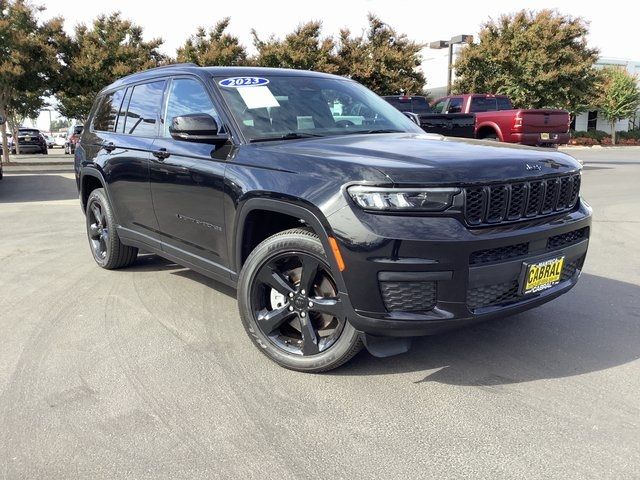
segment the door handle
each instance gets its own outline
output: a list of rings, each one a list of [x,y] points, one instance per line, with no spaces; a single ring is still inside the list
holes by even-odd
[[[152,151],[153,157],[154,156],[160,160],[163,160],[169,157],[170,153],[165,149],[167,148],[161,148],[157,150],[153,152]]]
[[[110,153],[111,152],[117,148],[113,142],[108,142],[110,143],[103,144],[102,147],[105,150]]]

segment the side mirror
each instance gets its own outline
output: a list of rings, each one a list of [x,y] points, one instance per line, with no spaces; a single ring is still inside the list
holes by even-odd
[[[210,144],[222,143],[228,140],[229,135],[225,134],[220,134],[218,125],[214,118],[210,115],[205,113],[195,113],[175,117],[171,120],[171,124],[169,130],[171,137],[177,140],[200,143],[212,143]]]
[[[419,115],[416,114],[412,112],[404,111],[403,114],[407,117],[413,122],[417,125],[420,126],[420,122]]]

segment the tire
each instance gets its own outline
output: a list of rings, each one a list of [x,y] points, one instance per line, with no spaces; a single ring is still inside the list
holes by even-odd
[[[110,204],[103,188],[99,188],[92,191],[87,201],[86,212],[86,222],[87,234],[91,251],[95,261],[101,267],[105,269],[116,269],[129,266],[135,262],[138,252],[137,248],[125,245],[119,239],[115,226],[116,224]]]
[[[44,155],[48,155],[48,150],[46,147],[41,153]]]
[[[241,271],[238,283],[238,299],[240,315],[247,334],[259,350],[274,362],[286,368],[298,371],[316,373],[332,370],[347,362],[363,348],[361,336],[348,321],[345,311],[337,293],[337,288],[323,247],[317,235],[305,229],[292,229],[271,236],[257,246],[248,257]],[[277,270],[276,265],[295,265],[300,261],[299,271],[295,268],[286,273]],[[272,319],[286,317],[285,321],[269,333]],[[297,283],[293,276],[296,271],[299,275]],[[273,304],[274,295],[281,303]],[[325,295],[319,290],[325,289]],[[279,279],[271,284],[274,278]]]
[[[70,153],[69,147],[65,144],[64,149],[64,153],[65,155],[69,155]]]
[[[501,141],[496,133],[492,133],[484,136],[482,139],[485,140],[499,142]]]

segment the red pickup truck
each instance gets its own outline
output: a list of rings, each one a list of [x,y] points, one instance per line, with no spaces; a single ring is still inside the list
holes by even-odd
[[[436,113],[472,113],[476,115],[475,128],[475,138],[482,139],[489,139],[511,143],[519,143],[529,145],[548,146],[568,143],[570,136],[569,132],[570,118],[568,111],[553,109],[514,109],[509,98],[503,95],[477,94],[463,94],[444,97],[439,99],[432,103],[432,110]]]

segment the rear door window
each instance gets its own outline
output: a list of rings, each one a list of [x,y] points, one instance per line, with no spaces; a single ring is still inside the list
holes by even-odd
[[[162,101],[165,84],[164,80],[144,84],[136,85],[133,89],[126,116],[124,128],[124,133],[132,135],[152,137],[157,135],[157,127]]]
[[[93,122],[93,129],[96,131],[112,132],[116,131],[118,116],[124,95],[124,88],[108,94],[103,97],[94,117]]]
[[[493,111],[497,110],[497,102],[495,97],[489,97],[475,96],[471,98],[470,112],[480,112]]]
[[[455,98],[451,98],[447,109],[447,113],[460,113],[462,112],[463,102],[463,98],[459,97],[453,97]]]

